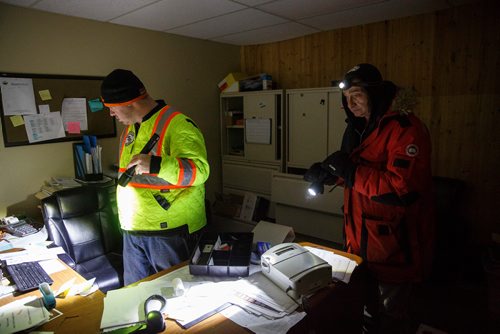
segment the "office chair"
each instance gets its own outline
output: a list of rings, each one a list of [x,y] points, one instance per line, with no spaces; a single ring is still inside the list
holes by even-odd
[[[102,187],[85,186],[61,190],[42,200],[42,212],[49,239],[53,241],[55,245],[63,248],[67,255],[65,261],[75,270],[86,279],[95,278],[100,290],[104,292],[122,287],[123,279],[122,237],[117,213],[115,193],[115,185]]]

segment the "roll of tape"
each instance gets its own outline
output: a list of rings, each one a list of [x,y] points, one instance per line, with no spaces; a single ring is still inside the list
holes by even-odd
[[[175,296],[182,296],[185,292],[185,288],[181,279],[179,278],[174,278],[172,281],[173,289],[174,287],[174,292]]]
[[[39,285],[39,289],[42,295],[43,300],[45,307],[49,310],[55,308],[56,304],[56,300],[52,290],[51,289],[49,284],[45,282]]]

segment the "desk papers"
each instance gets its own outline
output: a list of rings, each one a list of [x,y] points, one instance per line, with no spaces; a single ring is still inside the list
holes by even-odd
[[[47,260],[56,259],[58,254],[63,254],[64,250],[60,247],[50,248],[38,247],[36,253],[33,250],[33,249],[15,252],[7,253],[0,254],[0,260],[5,261],[7,265],[17,264],[26,262],[39,261]]]
[[[219,313],[235,322],[239,325],[259,334],[276,334],[285,333],[305,316],[305,312],[297,312],[298,304],[282,290],[262,274],[259,266],[251,266],[251,276],[239,279],[229,277],[199,276],[192,276],[187,265],[154,280],[140,283],[138,286],[109,291],[104,301],[104,311],[100,327],[105,331],[138,323],[144,321],[143,306],[145,300],[151,295],[157,293],[167,298],[167,305],[164,313],[186,329],[214,314]],[[332,278],[348,283],[351,275],[356,266],[356,262],[328,251],[312,247],[305,247],[310,251],[332,265]],[[176,296],[173,282],[174,279],[181,280],[184,287],[182,295]]]
[[[229,318],[244,327],[250,328],[247,322],[249,318],[259,319],[258,323],[273,323],[278,319],[289,318],[280,322],[290,324],[289,329],[305,315],[288,318],[296,309],[299,305],[283,291],[258,271],[245,279],[240,279],[225,277],[214,277],[194,276],[189,274],[189,268],[186,266],[151,281],[141,283],[134,287],[109,291],[104,301],[104,311],[101,322],[101,329],[107,331],[135,324],[144,321],[143,302],[151,295],[157,293],[167,298],[167,304],[164,313],[184,328],[188,328],[212,315],[235,305],[232,312],[227,313]],[[183,295],[175,296],[172,281],[177,278],[181,279],[185,288]],[[246,315],[244,317],[238,316],[238,312]],[[249,321],[256,324],[258,321]],[[241,324],[238,319],[243,319]]]
[[[101,321],[101,329],[104,331],[108,331],[142,322],[145,320],[144,307],[144,302],[149,296],[144,289],[139,286],[126,288],[109,291],[104,299],[104,309]]]
[[[295,312],[285,317],[271,320],[264,317],[259,317],[247,312],[242,312],[242,309],[234,305],[220,312],[222,315],[238,324],[239,326],[244,327],[255,333],[262,334],[276,334],[285,333],[303,318],[306,316],[306,312]]]
[[[30,296],[10,303],[1,307],[0,308],[0,332],[7,334],[16,332],[28,329],[41,324],[49,320],[50,314],[44,307],[42,299],[34,296]]]

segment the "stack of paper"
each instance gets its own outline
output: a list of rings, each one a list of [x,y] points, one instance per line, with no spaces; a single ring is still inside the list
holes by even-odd
[[[41,186],[40,191],[35,194],[35,198],[36,197],[41,200],[51,195],[55,192],[59,190],[69,188],[81,186],[81,183],[76,182],[74,178],[66,177],[53,177],[49,180],[46,180],[44,185]]]
[[[129,326],[141,322],[145,320],[144,312],[141,312],[140,303],[141,300],[145,300],[141,293],[139,286],[128,288],[109,291],[104,299],[104,310],[101,321],[101,329],[104,331],[108,331],[123,327]]]
[[[288,315],[295,311],[299,305],[279,287],[272,282],[260,272],[258,272],[246,278],[235,282],[234,281],[232,303],[239,306],[252,314],[259,316],[263,316],[269,319],[277,319]]]

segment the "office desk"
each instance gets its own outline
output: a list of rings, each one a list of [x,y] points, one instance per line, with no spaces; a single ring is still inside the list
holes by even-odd
[[[332,282],[328,287],[323,289],[303,302],[307,315],[288,332],[294,334],[305,333],[313,331],[317,333],[360,333],[363,303],[361,298],[363,265],[358,265],[353,273],[349,284]],[[63,312],[62,316],[38,328],[41,331],[53,331],[57,334],[62,333],[98,333],[103,309],[103,301],[104,295],[101,291],[97,291],[86,297],[74,296],[63,299],[57,299],[57,309]],[[172,320],[167,319],[167,325],[165,333],[193,333],[197,332],[210,333],[229,333],[234,334],[251,332],[219,314],[217,314],[186,330],[185,330]],[[76,283],[85,281],[80,275],[66,265],[66,270],[51,275],[54,281],[52,287],[55,292],[66,280],[76,277]],[[135,285],[143,281],[152,280],[188,264],[187,261],[178,265],[158,273],[132,285]],[[17,299],[32,295],[41,296],[38,290],[18,296],[0,299],[0,306]],[[345,256],[361,264],[361,259],[354,255],[334,250],[336,254]],[[301,245],[315,247],[333,251],[333,249],[310,243],[301,243]]]
[[[301,245],[324,249],[346,257],[356,262],[358,265],[353,273],[349,284],[339,283],[332,282],[328,287],[319,291],[311,297],[304,301],[303,305],[307,315],[287,333],[298,334],[314,332],[317,333],[338,333],[347,334],[351,333],[360,334],[363,311],[362,291],[364,270],[365,270],[360,257],[330,248],[307,242],[300,242]],[[248,330],[241,327],[220,314],[217,314],[186,330],[182,329],[175,321],[167,319],[167,329],[164,333],[229,333],[233,334],[244,333],[252,333]],[[187,264],[184,263],[156,274],[149,277],[142,281],[152,280]]]
[[[56,309],[64,313],[61,316],[39,327],[39,331],[52,331],[56,333],[99,333],[101,317],[103,310],[103,302],[104,294],[99,290],[86,297],[78,296],[70,296],[63,299],[57,298]],[[55,281],[51,286],[52,290],[56,291],[66,282],[75,277],[75,283],[82,283],[86,280],[63,262],[59,261],[65,266],[64,270],[49,275]],[[41,298],[41,294],[37,289],[29,292],[12,296],[6,296],[0,300],[0,305],[4,305],[15,300],[33,295]]]

